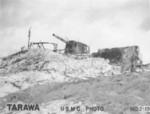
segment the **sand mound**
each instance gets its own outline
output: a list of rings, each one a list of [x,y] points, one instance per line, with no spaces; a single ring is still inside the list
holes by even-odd
[[[33,49],[31,50],[14,54],[4,58],[1,60],[0,71],[1,74],[16,73],[26,71],[52,71],[61,72],[70,74],[78,73],[80,74],[84,72],[85,74],[89,74],[89,72],[95,72],[97,73],[96,74],[100,73],[106,74],[111,71],[115,74],[116,73],[114,70],[118,71],[113,67],[112,69],[112,66],[107,63],[109,62],[101,58],[90,58],[79,60],[60,54],[52,52],[48,50],[37,49]],[[96,75],[95,74],[91,74],[94,75]],[[74,74],[76,75],[78,74]],[[111,75],[110,73],[109,75]]]
[[[67,56],[53,52],[48,50],[33,49],[28,51],[23,52],[19,52],[17,53],[4,58],[1,60],[0,71],[0,76],[1,74],[0,80],[1,84],[0,91],[1,92],[0,97],[2,97],[10,93],[11,93],[15,92],[19,90],[23,90],[29,87],[39,84],[43,84],[49,82],[72,82],[77,81],[82,79],[85,80],[91,78],[95,78],[99,76],[109,76],[117,74],[119,74],[119,67],[110,65],[107,60],[105,60],[101,58],[88,58],[79,60],[72,57]],[[10,89],[5,89],[8,88]]]
[[[26,97],[31,103],[31,100],[27,96],[28,93],[33,96],[38,100],[42,100],[41,103],[47,101],[48,104],[40,104],[42,108],[41,107],[41,112],[38,113],[43,114],[47,114],[51,113],[58,114],[65,113],[63,114],[67,113],[62,111],[56,110],[54,111],[55,108],[59,108],[57,106],[61,101],[62,97],[59,99],[50,101],[46,98],[50,98],[49,97],[50,88],[54,89],[56,88],[52,88],[52,83],[56,83],[56,85],[58,85],[62,83],[78,83],[79,81],[83,81],[87,80],[94,79],[101,77],[110,76],[120,74],[120,68],[117,66],[113,66],[108,63],[110,62],[106,60],[101,58],[90,58],[90,57],[83,59],[76,59],[75,57],[63,55],[64,54],[55,53],[49,50],[36,49],[32,49],[32,50],[21,52],[16,53],[7,57],[1,59],[0,64],[0,100],[4,101],[5,97],[9,99],[9,94],[10,96],[16,93],[18,95],[23,92],[23,94],[19,96],[25,100]],[[72,105],[76,105],[76,103],[72,103],[72,101],[65,101],[64,104]],[[106,114],[108,113],[102,112],[94,112],[90,114]],[[77,114],[80,112],[70,112],[67,114]],[[23,112],[15,112],[13,113],[20,114],[25,113]],[[37,97],[38,93],[42,99],[38,98]],[[81,103],[80,105],[84,106],[86,105]],[[5,113],[5,110],[2,110],[2,113]],[[86,114],[83,112],[81,112],[81,114]],[[37,89],[35,89],[39,87],[41,88]],[[87,112],[87,114],[91,113]],[[7,103],[7,101],[4,102]],[[22,97],[25,96],[24,98]]]

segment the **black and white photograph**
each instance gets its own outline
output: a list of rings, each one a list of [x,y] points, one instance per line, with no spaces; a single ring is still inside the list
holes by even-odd
[[[0,0],[0,114],[150,114],[150,0]]]

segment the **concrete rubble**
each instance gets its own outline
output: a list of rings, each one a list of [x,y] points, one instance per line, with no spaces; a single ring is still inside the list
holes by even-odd
[[[72,58],[55,53],[46,51],[45,53],[42,52],[38,50],[34,50],[33,54],[31,51],[27,53],[24,55],[20,55],[11,59],[4,61],[2,64],[6,66],[4,74],[10,72],[10,74],[8,75],[3,75],[1,72],[0,83],[1,81],[0,92],[1,92],[0,97],[2,97],[8,94],[19,90],[23,90],[29,87],[33,86],[37,84],[40,84],[48,82],[70,82],[82,79],[87,80],[85,79],[91,78],[89,77],[94,78],[102,75],[104,76],[108,76],[120,74],[120,70],[118,66],[113,66],[108,63],[110,61],[99,58],[90,58],[81,60],[77,60]],[[19,62],[14,63],[14,61],[17,61],[17,59],[21,59]],[[38,68],[43,65],[44,66],[40,69]],[[9,87],[11,89],[5,89]],[[24,71],[22,70],[27,69]],[[40,66],[39,67],[35,67],[38,66]],[[3,70],[2,68],[1,71]]]

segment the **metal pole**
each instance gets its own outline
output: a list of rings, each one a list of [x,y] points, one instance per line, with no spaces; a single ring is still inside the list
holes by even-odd
[[[30,44],[31,32],[31,26],[28,31],[28,49],[30,49]]]

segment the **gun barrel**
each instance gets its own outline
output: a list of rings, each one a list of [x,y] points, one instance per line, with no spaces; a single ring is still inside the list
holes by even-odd
[[[58,36],[53,33],[52,36],[53,36],[58,39],[65,43],[67,43],[67,41],[62,38]]]

